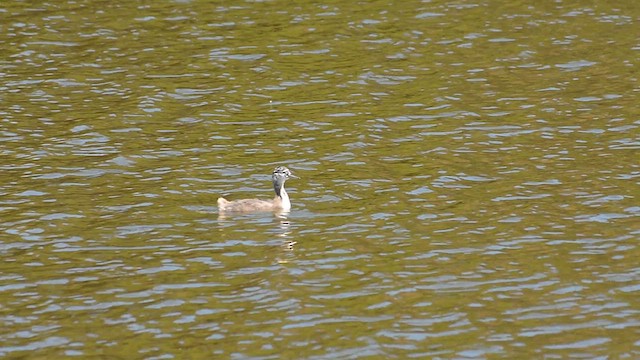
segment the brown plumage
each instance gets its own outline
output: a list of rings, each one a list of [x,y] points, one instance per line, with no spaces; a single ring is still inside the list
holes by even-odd
[[[273,184],[276,195],[273,200],[245,199],[233,201],[229,201],[221,197],[217,200],[219,212],[246,212],[269,211],[289,211],[291,207],[290,199],[284,187],[286,180],[291,177],[294,178],[298,178],[290,172],[290,170],[283,166],[277,166],[273,172],[272,177]]]

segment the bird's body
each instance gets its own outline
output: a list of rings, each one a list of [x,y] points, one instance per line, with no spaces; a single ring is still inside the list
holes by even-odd
[[[273,200],[245,199],[233,201],[229,201],[221,197],[217,200],[219,212],[247,212],[270,211],[289,211],[291,208],[291,204],[290,199],[284,187],[284,184],[287,179],[291,177],[295,177],[290,170],[283,166],[278,166],[273,172],[272,178],[274,189],[276,195]]]
[[[282,206],[282,201],[277,196],[272,200],[248,199],[244,199],[233,201],[229,201],[223,198],[218,198],[217,204],[218,202],[219,211],[226,212],[244,212],[261,211],[284,210],[286,211],[290,209],[290,202],[288,206]]]

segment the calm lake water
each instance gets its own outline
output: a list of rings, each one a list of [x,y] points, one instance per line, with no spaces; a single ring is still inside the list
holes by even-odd
[[[471,359],[640,359],[640,173],[639,40],[640,2],[576,1],[290,1],[76,1],[0,3],[0,142],[0,357],[39,359],[71,358],[94,359],[404,359],[408,358]],[[218,216],[216,198],[273,197],[270,174],[276,165],[286,165],[301,178],[286,183],[293,205],[291,213]]]

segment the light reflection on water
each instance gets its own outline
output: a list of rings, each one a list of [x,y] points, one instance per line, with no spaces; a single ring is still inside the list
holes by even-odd
[[[194,3],[109,3],[100,8],[83,1],[76,4],[6,5],[7,25],[0,39],[11,49],[3,61],[1,127],[0,238],[0,297],[2,325],[0,355],[47,357],[95,356],[160,358],[189,356],[234,358],[485,357],[638,357],[638,215],[638,121],[635,114],[633,61],[637,58],[632,5],[595,3],[589,8],[563,3],[502,7],[481,3],[368,4],[365,9],[349,3],[297,4],[247,3],[232,7]],[[289,166],[303,178],[287,184],[294,205],[291,213],[220,216],[214,204],[217,196],[271,198],[270,171],[276,163]]]

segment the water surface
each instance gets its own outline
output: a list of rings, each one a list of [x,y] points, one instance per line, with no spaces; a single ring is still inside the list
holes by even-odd
[[[11,2],[2,5],[0,101],[1,140],[0,203],[0,356],[11,358],[246,358],[257,359],[452,358],[637,358],[640,354],[639,179],[640,122],[637,109],[638,5],[590,1],[504,4],[468,1],[396,2],[226,2],[188,1],[99,3],[88,1],[38,4]],[[290,214],[254,214],[218,217],[215,198],[272,197],[269,173],[278,165],[286,165],[302,178],[286,183],[294,205]]]

